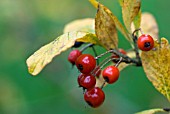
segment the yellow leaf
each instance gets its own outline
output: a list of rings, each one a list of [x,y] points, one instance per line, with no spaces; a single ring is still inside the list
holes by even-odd
[[[133,23],[131,27],[132,28],[132,32],[133,31],[138,28],[142,28],[140,29],[142,30],[144,34],[148,34],[152,36],[155,40],[158,40],[159,36],[158,33],[159,35],[159,31],[157,23],[153,15],[147,12],[141,14],[141,18],[140,27],[134,27]],[[142,35],[139,31],[138,34],[139,36]]]
[[[86,32],[95,33],[95,29],[94,24],[95,26],[94,19],[90,18],[84,18],[86,19],[81,19],[75,20],[67,24],[64,29],[64,33],[70,32],[73,31],[77,31]]]
[[[108,12],[110,11],[105,11],[109,9],[107,9],[101,5],[99,3],[98,9],[95,20],[95,31],[97,36],[99,40],[107,50],[117,48],[118,46],[118,39],[117,32],[114,20],[112,18]]]
[[[148,34],[152,36],[153,38],[158,39],[159,37],[158,33],[159,35],[158,31],[159,32],[157,23],[153,15],[149,13],[142,13],[141,26],[142,31],[146,34]]]
[[[98,4],[100,4],[95,0],[89,0],[92,5],[97,9],[98,8]]]
[[[133,24],[134,22],[135,30],[140,28],[141,20],[141,10],[140,10],[134,19]]]
[[[167,112],[165,110],[161,109],[150,109],[148,110],[147,110],[140,112],[134,114],[154,114],[158,112]]]
[[[100,4],[100,8],[101,6],[103,10],[108,14],[111,19],[112,17],[112,21],[113,20],[115,24],[117,29],[121,32],[128,41],[132,44],[133,42],[131,38],[131,36],[127,31],[123,25],[122,25],[118,19],[109,9],[104,6],[105,5]],[[89,0],[92,5],[97,9],[98,9],[99,3],[95,0]]]
[[[134,20],[137,15],[139,14],[141,2],[140,0],[123,0],[122,3],[123,1],[122,6],[122,14],[124,23],[129,33],[132,33],[131,28],[131,24]]]
[[[81,42],[89,43],[96,44],[102,46],[101,42],[99,40],[96,36],[95,34],[87,34],[85,39],[84,37],[83,37],[76,40],[76,41]]]
[[[120,7],[121,6],[123,5],[123,0],[119,0]]]
[[[91,43],[91,39],[93,44],[94,43],[97,44],[97,39],[94,34],[85,32],[69,32],[71,33],[66,33],[60,36],[50,43],[42,47],[38,50],[32,55],[28,58],[26,62],[27,64],[29,73],[31,73],[33,75],[37,75],[47,64],[51,62],[54,57],[58,55],[62,52],[68,49],[73,46],[76,40],[80,39],[84,39],[84,41],[89,42]],[[94,42],[95,40],[93,39],[96,39],[96,42]]]
[[[153,50],[146,52],[143,51],[141,55],[142,63],[143,67],[148,79],[149,79],[157,90],[161,93],[170,101],[170,46],[168,42],[165,38],[162,38],[161,41],[161,43],[158,43],[158,41],[155,41],[154,47]]]

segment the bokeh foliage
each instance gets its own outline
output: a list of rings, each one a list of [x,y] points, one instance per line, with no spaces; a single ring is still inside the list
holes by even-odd
[[[63,1],[57,0],[0,0],[0,34],[1,38],[0,47],[1,56],[0,73],[0,114],[48,114],[46,113],[53,114],[59,113],[64,114],[68,113],[79,114],[104,114],[102,113],[109,114],[131,114],[138,111],[151,108],[163,107],[167,107],[169,106],[168,102],[160,93],[156,91],[152,85],[147,79],[142,69],[142,68],[129,67],[122,71],[120,79],[115,85],[107,86],[104,90],[106,93],[106,99],[104,105],[97,109],[85,108],[85,103],[83,99],[82,91],[77,86],[77,82],[76,78],[78,74],[77,70],[71,67],[67,60],[68,51],[55,58],[55,60],[36,77],[33,77],[28,73],[25,61],[27,57],[44,44],[48,43],[61,34],[65,24],[75,19],[90,17],[94,18],[96,11],[87,0],[65,0]],[[162,1],[158,0],[142,0],[142,11],[147,11],[153,13],[158,23],[160,32],[160,36],[168,38],[170,35],[169,31],[170,23],[169,24],[170,17],[168,13],[170,1],[166,0]],[[118,0],[106,0],[108,1],[101,0],[100,1],[108,7],[121,19],[121,8],[119,7]],[[119,46],[128,49],[130,46],[120,33],[119,36]],[[97,52],[100,53],[105,50],[97,47]],[[89,50],[90,54],[91,50]]]

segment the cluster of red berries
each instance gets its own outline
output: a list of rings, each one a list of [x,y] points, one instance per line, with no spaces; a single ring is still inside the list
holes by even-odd
[[[83,53],[79,50],[75,50],[71,51],[68,57],[68,60],[74,65],[76,65],[77,69],[81,72],[77,79],[79,86],[83,88],[84,91],[85,89],[84,97],[84,99],[91,107],[95,108],[99,106],[104,102],[105,96],[104,91],[103,93],[102,87],[96,87],[96,78],[98,78],[99,77],[101,73],[101,69],[100,66],[96,65],[97,61],[96,63],[96,58],[89,54],[81,54]],[[107,83],[111,84],[117,81],[119,77],[119,71],[117,67],[118,66],[108,66],[102,71],[102,75],[105,80]],[[116,57],[116,55],[111,56],[114,57]]]
[[[78,50],[75,50],[71,51],[68,57],[68,59],[72,65],[76,65],[77,69],[81,72],[77,79],[79,86],[83,88],[84,92],[84,99],[91,107],[95,108],[99,106],[104,102],[105,96],[105,95],[102,89],[106,81],[109,84],[111,84],[117,81],[119,77],[119,69],[116,67],[121,63],[117,62],[115,66],[108,66],[102,71],[101,72],[102,67],[96,64],[96,59],[98,59],[89,54],[82,54],[82,51]],[[148,51],[152,49],[154,45],[154,41],[152,37],[149,35],[145,35],[143,34],[138,38],[137,43],[138,48],[142,50],[143,51]],[[105,81],[102,87],[96,87],[96,78],[100,78],[99,77],[102,73],[102,76]],[[117,58],[120,62],[120,58],[122,58],[115,54],[112,54],[111,58]],[[121,49],[117,50],[122,54],[126,55],[127,54],[125,50]],[[78,47],[77,45],[76,47]]]

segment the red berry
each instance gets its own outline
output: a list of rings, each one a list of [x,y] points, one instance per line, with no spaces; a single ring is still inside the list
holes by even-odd
[[[91,89],[86,91],[84,95],[84,99],[90,106],[94,108],[98,107],[103,103],[105,99],[105,95],[101,88],[97,87],[95,87]]]
[[[139,37],[137,42],[138,48],[142,50],[143,51],[147,51],[151,50],[154,46],[154,42],[153,38],[149,35],[144,34]]]
[[[88,54],[83,54],[79,56],[76,61],[76,65],[80,72],[85,74],[89,74],[95,67],[96,65],[96,61],[94,57],[92,55]]]
[[[120,48],[121,49],[118,49],[119,52],[125,55],[127,54],[125,50]],[[112,56],[112,58],[119,58],[119,56],[113,53]]]
[[[71,51],[68,57],[68,61],[74,65],[76,60],[77,60],[78,57],[82,54],[81,51],[77,50],[72,50],[74,51]]]
[[[78,83],[81,88],[80,84],[80,81],[81,79],[84,75],[82,73],[78,76],[77,81]]]
[[[109,66],[107,67],[103,70],[102,75],[106,82],[110,84],[111,84],[118,80],[119,76],[119,69],[117,67],[113,66]]]
[[[90,74],[83,74],[81,73],[78,77],[78,82],[81,88],[82,87],[85,89],[89,89],[94,87],[96,83],[96,80],[94,76]]]

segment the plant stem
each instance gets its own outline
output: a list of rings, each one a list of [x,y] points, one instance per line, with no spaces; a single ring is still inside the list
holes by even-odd
[[[91,47],[94,53],[95,57],[98,56],[96,51],[93,44],[92,46],[91,46]],[[97,58],[97,65],[99,65],[99,60]]]
[[[105,54],[107,54],[107,53],[113,53],[119,56],[119,57],[122,57],[123,59],[122,62],[125,62],[125,63],[133,63],[136,64],[137,66],[141,66],[140,56],[138,56],[138,58],[134,59],[129,57],[130,57],[124,54],[123,54],[120,52],[114,49],[110,50],[106,52],[101,54],[95,58],[95,59],[101,58],[102,56],[104,56]],[[139,53],[138,50],[135,51],[136,53]],[[118,62],[117,59],[112,59]],[[136,54],[139,55],[139,54]],[[138,49],[138,48],[137,48]],[[118,60],[119,60],[119,59]]]
[[[82,52],[86,50],[88,48],[94,45],[95,44],[88,43],[90,44],[88,44],[81,49],[80,51]]]
[[[139,29],[135,30],[132,34],[132,38],[134,43],[134,49],[136,56],[137,61],[138,61],[136,65],[137,66],[142,66],[141,57],[140,59],[139,50],[137,44],[137,39],[138,39],[136,35],[135,34],[136,32],[140,30],[142,33],[141,29]]]

